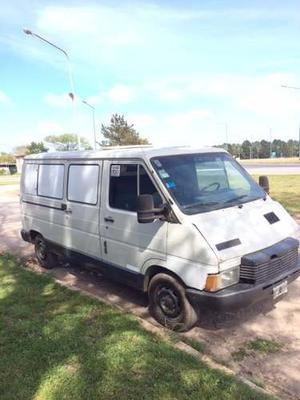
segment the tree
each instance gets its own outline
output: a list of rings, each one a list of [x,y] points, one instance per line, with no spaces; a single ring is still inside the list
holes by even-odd
[[[25,145],[20,145],[14,148],[14,152],[16,155],[20,155],[22,156],[27,154],[27,146]]]
[[[251,148],[251,144],[249,140],[246,140],[242,143],[241,148],[241,158],[244,159],[248,159],[250,158]]]
[[[103,146],[111,146],[134,145],[140,145],[149,144],[148,140],[140,137],[138,132],[132,127],[135,125],[129,125],[125,119],[123,115],[113,114],[111,118],[109,127],[102,124],[101,129],[101,133],[105,139],[105,140],[100,143]]]
[[[26,154],[35,154],[44,152],[48,152],[48,148],[46,148],[43,142],[31,142],[30,144],[26,146],[27,150],[26,149]]]
[[[14,156],[13,155],[13,154],[2,152],[0,154],[0,163],[5,163],[12,164],[16,162],[14,161],[16,161]]]
[[[262,159],[269,158],[270,158],[270,142],[269,142],[265,140],[261,140],[260,145],[259,158],[264,158]]]
[[[78,144],[77,135],[75,134],[64,134],[60,135],[52,135],[45,137],[45,141],[54,145],[55,149],[58,151],[72,151],[78,150]],[[89,143],[84,137],[80,137],[80,144],[82,149],[85,150],[91,150],[92,148]]]

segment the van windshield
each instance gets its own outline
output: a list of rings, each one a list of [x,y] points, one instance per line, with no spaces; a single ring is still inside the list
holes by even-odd
[[[181,209],[185,214],[193,214],[200,213],[241,204],[261,198],[265,196],[264,192],[260,187],[250,176],[232,157],[225,153],[201,153],[199,154],[183,154],[171,156],[165,156],[152,158],[151,162],[161,180]]]

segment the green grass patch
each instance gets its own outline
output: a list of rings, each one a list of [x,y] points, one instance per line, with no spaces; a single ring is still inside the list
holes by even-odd
[[[256,339],[249,341],[244,344],[244,346],[237,348],[239,349],[231,354],[233,360],[238,362],[243,360],[244,358],[248,356],[253,352],[258,352],[266,354],[273,353],[275,353],[282,349],[283,345],[280,343],[273,340],[269,340],[260,338],[256,338]]]
[[[205,349],[205,344],[196,340],[179,334],[175,332],[170,332],[169,335],[169,337],[172,343],[176,343],[180,341],[185,343],[196,350],[201,353],[204,353]]]
[[[238,161],[242,164],[280,164],[295,164],[300,163],[299,157],[284,157],[280,158],[276,158],[258,159],[245,159]]]
[[[83,399],[171,399],[244,399],[266,399],[270,398],[254,391],[238,382],[233,378],[212,369],[143,329],[134,317],[120,312],[100,302],[60,286],[48,275],[39,275],[21,268],[11,256],[0,256],[0,400]]]
[[[275,200],[279,202],[292,214],[300,214],[300,175],[269,175],[270,189],[270,196]],[[258,175],[253,177],[258,181]]]
[[[247,347],[251,350],[252,350],[264,353],[274,353],[280,350],[283,346],[282,344],[273,340],[270,340],[258,338],[256,339],[248,342]]]
[[[0,186],[9,185],[15,185],[20,183],[20,174],[15,174],[13,175],[0,175]]]

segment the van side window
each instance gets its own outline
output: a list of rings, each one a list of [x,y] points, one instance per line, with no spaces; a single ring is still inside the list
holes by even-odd
[[[64,165],[52,164],[43,164],[39,166],[38,179],[38,195],[43,197],[47,197],[57,199],[63,199],[64,177]]]
[[[115,164],[111,165],[110,174],[110,182],[109,199],[109,203],[110,207],[128,211],[136,211],[137,207],[137,164]]]
[[[39,165],[35,164],[26,163],[24,167],[24,171],[23,178],[24,176],[23,187],[24,194],[35,195],[37,194],[37,176],[38,166]]]
[[[162,203],[161,197],[145,169],[142,165],[132,164],[115,164],[111,165],[110,176],[110,182],[109,203],[110,207],[130,211],[137,211],[137,198],[138,194],[152,194],[154,198],[154,203],[155,207],[159,207]]]
[[[69,201],[83,203],[92,205],[96,205],[97,201],[99,170],[99,165],[74,165],[69,165],[68,178],[68,186],[67,197]]]

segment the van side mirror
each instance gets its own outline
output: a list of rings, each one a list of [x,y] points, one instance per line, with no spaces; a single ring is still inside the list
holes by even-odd
[[[137,218],[139,223],[150,223],[154,222],[154,220],[163,216],[164,216],[165,207],[159,208],[155,208],[154,205],[154,200],[152,195],[150,194],[143,194],[138,196],[137,203]]]
[[[259,184],[268,195],[270,191],[269,183],[269,180],[267,176],[259,176]]]

